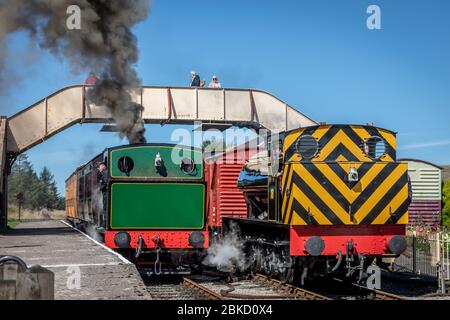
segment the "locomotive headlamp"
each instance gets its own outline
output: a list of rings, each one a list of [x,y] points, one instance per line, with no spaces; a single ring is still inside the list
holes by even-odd
[[[186,174],[192,174],[194,171],[196,166],[194,160],[190,158],[183,158],[181,162],[180,169]]]
[[[323,252],[325,248],[325,244],[322,238],[318,236],[313,236],[307,240],[305,245],[305,249],[309,255],[313,256],[319,256]]]
[[[114,237],[114,242],[118,247],[123,248],[128,248],[131,242],[131,237],[129,233],[125,231],[121,231],[117,233],[116,234]]]
[[[191,233],[188,240],[190,245],[195,248],[202,248],[205,242],[205,239],[204,234],[198,231],[195,231]]]
[[[401,236],[397,235],[391,238],[388,243],[388,247],[389,251],[393,253],[398,255],[402,253],[406,250],[407,246],[407,244],[405,238]]]
[[[359,175],[357,169],[354,167],[350,167],[348,175],[348,182],[357,182],[359,179]]]

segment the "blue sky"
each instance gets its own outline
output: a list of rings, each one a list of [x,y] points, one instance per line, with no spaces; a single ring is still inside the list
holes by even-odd
[[[145,85],[165,85],[180,86],[189,84],[189,70],[195,69],[208,81],[212,74],[217,74],[224,87],[259,88],[270,92],[315,120],[331,123],[372,123],[398,132],[398,152],[400,157],[413,157],[441,164],[450,164],[450,18],[450,2],[443,0],[426,1],[422,0],[370,1],[357,0],[337,1],[296,1],[231,0],[218,2],[205,0],[188,1],[153,0],[150,18],[135,28],[141,54],[137,69]],[[9,66],[21,77],[0,100],[0,112],[9,116],[67,85],[83,82],[87,74],[73,75],[66,63],[40,50],[21,33],[12,36],[9,44],[12,55]],[[46,165],[55,173],[60,191],[64,191],[64,180],[76,167],[89,159],[106,147],[123,143],[115,134],[98,132],[99,125],[78,125],[58,135],[27,153],[38,171]],[[370,30],[366,28],[367,8],[371,3],[381,7],[382,30]],[[151,142],[166,142],[174,127],[149,126],[147,136]]]

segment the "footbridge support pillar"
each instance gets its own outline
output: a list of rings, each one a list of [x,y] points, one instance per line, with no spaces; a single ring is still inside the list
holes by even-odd
[[[7,169],[8,165],[7,164],[8,160],[7,153],[6,141],[7,123],[7,118],[2,116],[0,118],[0,230],[6,229],[8,224],[7,211],[7,176],[8,174]]]

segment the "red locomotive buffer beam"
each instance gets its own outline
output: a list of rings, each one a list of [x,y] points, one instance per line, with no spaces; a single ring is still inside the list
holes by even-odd
[[[323,244],[323,250],[319,255],[334,256],[340,251],[344,255],[348,244],[350,240],[353,244],[355,254],[372,255],[381,255],[400,254],[392,251],[404,251],[403,246],[406,250],[406,242],[405,238],[406,230],[406,225],[376,225],[340,226],[336,225],[330,226],[291,226],[290,231],[290,251],[292,256],[312,256],[307,250],[307,243],[311,238]]]
[[[115,249],[120,248],[116,235],[120,233],[127,233],[129,236],[129,243],[125,248],[133,248],[137,249],[139,245],[139,236],[141,236],[143,241],[142,248],[149,248],[153,249],[157,247],[165,249],[177,249],[208,248],[209,240],[209,234],[205,231],[107,231],[105,234],[105,245],[110,248]],[[199,241],[197,246],[192,243],[194,238],[197,240],[202,234],[204,239],[201,239],[202,245]],[[126,246],[122,246],[122,248]]]

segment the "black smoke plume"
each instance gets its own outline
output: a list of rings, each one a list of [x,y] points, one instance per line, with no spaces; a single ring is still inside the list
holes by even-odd
[[[98,105],[103,105],[109,108],[121,135],[127,137],[130,143],[140,143],[145,142],[145,130],[142,118],[142,106],[132,101],[129,91],[139,86],[141,82],[134,68],[135,64],[138,60],[139,52],[137,46],[137,40],[131,30],[133,26],[142,21],[148,16],[150,0],[0,0],[0,86],[6,85],[7,79],[5,72],[5,58],[7,54],[7,39],[10,34],[19,31],[26,31],[38,43],[41,48],[48,50],[56,56],[69,62],[73,72],[92,71],[100,76],[100,80],[88,94],[90,101]],[[70,16],[66,11],[70,5],[77,5],[81,10],[81,29],[71,30],[67,27],[67,21]]]

